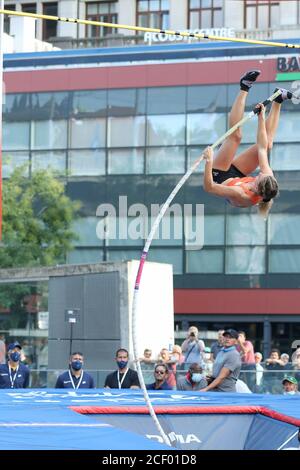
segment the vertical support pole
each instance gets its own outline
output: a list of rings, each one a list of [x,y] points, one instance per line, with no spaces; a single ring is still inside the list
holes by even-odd
[[[271,351],[271,324],[268,316],[264,318],[263,329],[263,356],[264,360],[269,357],[270,349]]]

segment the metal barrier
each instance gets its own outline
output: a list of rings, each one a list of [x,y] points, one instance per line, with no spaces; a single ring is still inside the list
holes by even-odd
[[[283,368],[279,370],[269,370],[264,368],[263,370],[256,370],[255,365],[248,366],[244,365],[240,373],[239,380],[243,381],[253,393],[282,394],[283,390],[282,380],[288,376],[295,377],[300,385],[300,369],[294,369],[291,364],[288,368]],[[30,369],[30,388],[54,388],[58,377],[65,370],[44,370]],[[114,371],[111,370],[86,370],[94,379],[95,385],[98,389],[104,387],[105,380],[106,376]],[[147,384],[154,382],[154,364],[142,370],[145,382]],[[183,366],[178,367],[175,374],[177,379],[180,376],[187,374],[188,364],[186,364],[184,370]]]

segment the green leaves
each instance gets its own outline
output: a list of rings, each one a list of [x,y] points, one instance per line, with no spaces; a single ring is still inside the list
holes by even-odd
[[[3,231],[2,244],[0,248],[0,268],[42,266],[61,264],[65,263],[66,254],[72,249],[72,244],[77,238],[71,227],[73,222],[80,207],[80,203],[72,201],[64,194],[64,183],[55,177],[51,172],[44,170],[34,172],[31,178],[24,177],[24,168],[17,168],[9,179],[3,182]]]

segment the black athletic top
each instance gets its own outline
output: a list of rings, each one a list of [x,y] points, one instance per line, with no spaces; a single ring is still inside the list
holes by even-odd
[[[132,387],[130,386],[135,386],[140,387],[140,385],[137,372],[129,368],[128,368],[126,372],[124,373],[120,373],[119,370],[115,371],[107,376],[105,382],[105,387],[113,388],[117,389],[121,388],[124,389]]]

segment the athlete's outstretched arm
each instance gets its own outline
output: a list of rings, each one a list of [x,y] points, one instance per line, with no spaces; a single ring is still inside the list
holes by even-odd
[[[269,164],[268,157],[268,138],[266,129],[265,114],[265,108],[263,104],[259,103],[256,107],[260,108],[261,110],[258,116],[257,140],[259,166],[262,173],[270,175],[273,175],[273,172]]]
[[[211,192],[212,189],[215,183],[214,183],[212,175],[213,159],[213,151],[212,147],[208,146],[203,152],[203,156],[206,162],[205,164],[204,179],[203,186],[205,191],[210,192]]]
[[[212,176],[213,158],[213,150],[209,145],[204,151],[203,156],[206,161],[204,175],[203,187],[206,192],[212,193],[218,196],[228,198],[236,196],[236,190],[231,187],[226,186],[221,184],[214,183]]]

